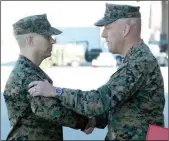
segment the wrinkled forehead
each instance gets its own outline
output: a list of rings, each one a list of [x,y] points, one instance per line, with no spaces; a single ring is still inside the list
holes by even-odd
[[[54,35],[43,35],[35,33],[29,33],[29,35],[33,37],[35,39],[36,39],[37,42],[40,42],[45,40],[48,41],[54,40],[56,43],[56,36]]]
[[[121,19],[119,19],[109,24],[104,25],[103,27],[108,28],[118,25],[122,23]]]

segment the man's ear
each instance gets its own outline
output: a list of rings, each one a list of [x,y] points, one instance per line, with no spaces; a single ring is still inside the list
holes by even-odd
[[[124,27],[123,33],[123,37],[126,37],[129,33],[130,31],[130,27],[127,23]]]
[[[33,36],[32,35],[28,35],[26,38],[26,43],[28,46],[32,46],[33,44]]]

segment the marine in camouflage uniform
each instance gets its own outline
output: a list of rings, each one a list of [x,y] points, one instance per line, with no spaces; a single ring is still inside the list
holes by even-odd
[[[84,130],[86,125],[88,121],[87,117],[77,114],[71,110],[67,109],[61,105],[59,100],[56,101],[54,98],[47,98],[41,97],[33,98],[29,95],[28,90],[28,85],[31,81],[36,80],[42,80],[47,79],[52,85],[52,81],[47,74],[27,58],[20,55],[8,79],[5,87],[4,94],[5,102],[7,107],[8,115],[11,127],[11,131],[8,135],[7,140],[52,140],[63,141],[63,131],[62,126],[70,127],[74,129],[79,129]],[[31,32],[36,33],[43,35],[48,35],[53,34],[57,35],[61,33],[59,30],[52,28],[47,20],[46,15],[34,15],[36,16],[31,16],[20,20],[13,25],[15,35],[27,34]]]
[[[60,95],[56,95],[56,98],[61,100],[63,105],[70,108],[76,112],[83,115],[92,116],[100,115],[101,114],[105,116],[103,120],[107,119],[108,127],[108,132],[105,140],[145,140],[147,129],[149,124],[155,124],[160,126],[164,126],[164,118],[163,111],[165,103],[164,92],[164,85],[162,76],[161,71],[156,59],[152,54],[147,46],[143,41],[132,47],[130,51],[125,58],[123,62],[123,66],[120,68],[112,75],[107,83],[96,90],[88,91],[75,90],[71,89],[63,88],[63,93]],[[106,126],[106,121],[104,121],[103,127]],[[108,115],[104,114],[104,113],[108,113]]]
[[[62,101],[62,105],[68,107],[78,113],[89,116],[94,116],[101,115],[99,121],[103,118],[104,123],[101,122],[104,128],[108,124],[108,132],[105,140],[145,140],[148,127],[149,124],[155,124],[160,126],[164,126],[164,118],[163,111],[165,103],[164,92],[164,84],[163,79],[160,68],[156,59],[151,52],[146,44],[142,40],[137,43],[133,45],[125,57],[123,61],[123,65],[111,76],[108,82],[104,85],[95,90],[87,91],[77,90],[65,88],[56,87],[56,93],[54,97]],[[98,26],[102,26],[113,22],[121,18],[140,18],[139,7],[130,6],[126,5],[122,5],[106,4],[106,9],[105,13],[104,18],[98,21],[95,25]]]

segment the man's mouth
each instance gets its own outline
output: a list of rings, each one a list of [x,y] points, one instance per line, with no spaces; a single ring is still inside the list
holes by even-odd
[[[52,48],[47,49],[50,51],[52,51]]]

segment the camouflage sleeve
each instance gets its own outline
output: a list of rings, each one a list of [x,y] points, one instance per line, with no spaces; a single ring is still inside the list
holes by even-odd
[[[19,80],[15,79],[15,76],[12,78],[9,77],[9,78],[6,84],[3,95],[4,97],[5,102],[7,109],[8,116],[10,123],[10,127],[15,126],[15,125],[22,114],[23,117],[24,115],[24,113],[22,111],[26,110],[27,104],[28,106],[26,99],[24,99],[24,96],[19,95],[21,92],[21,88],[23,87],[16,82],[20,82]],[[13,80],[14,78],[14,82]],[[21,105],[23,106],[20,106]]]
[[[88,119],[88,118],[79,114],[78,114],[71,110],[66,108],[60,104],[60,101],[57,101],[51,98],[38,97],[34,98],[31,97],[30,99],[31,101],[31,108],[33,112],[36,116],[38,116],[47,120],[49,120],[57,122],[61,125],[66,127],[70,127],[71,128],[84,130],[86,125],[87,125]]]
[[[69,109],[68,109],[61,105],[61,103],[58,99],[57,102],[54,98],[36,97],[31,97],[28,93],[27,95],[27,96],[30,101],[31,108],[34,114],[39,117],[44,119],[49,120],[53,122],[56,122],[63,126],[68,127],[75,129],[79,129],[84,130],[88,121],[88,117],[80,115]],[[25,86],[28,87],[28,85],[31,81],[32,80],[30,77],[29,79],[25,84]],[[28,92],[28,90],[26,87],[25,91],[27,94]]]
[[[108,112],[107,112],[103,114],[98,116],[95,116],[96,124],[96,128],[104,129],[107,125],[108,123]]]
[[[94,116],[102,114],[108,111],[112,108],[114,108],[119,104],[124,102],[136,92],[141,85],[145,79],[144,80],[145,76],[143,69],[145,69],[146,68],[142,66],[144,65],[132,64],[126,64],[128,65],[124,66],[112,75],[107,83],[96,90],[86,91],[85,91],[63,88],[63,93],[60,95],[56,95],[55,99],[59,99],[61,100],[63,105],[65,105],[78,113],[83,115]]]

